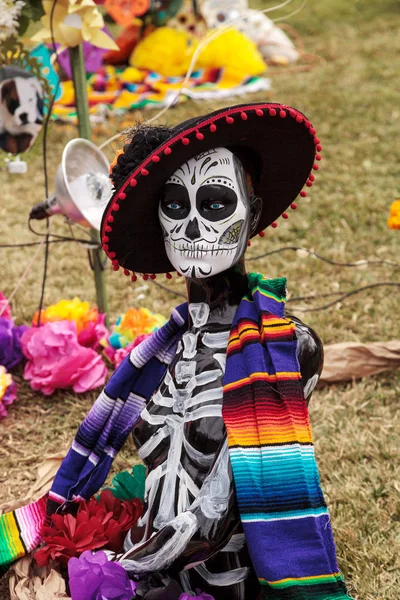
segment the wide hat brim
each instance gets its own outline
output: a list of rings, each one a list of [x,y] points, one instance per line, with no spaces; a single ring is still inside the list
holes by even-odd
[[[244,159],[245,167],[255,172],[255,194],[263,200],[262,213],[255,236],[277,220],[292,204],[305,185],[311,185],[314,178],[311,170],[319,168],[314,159],[319,159],[320,144],[311,123],[302,113],[288,106],[274,103],[256,103],[222,109],[207,115],[189,120],[174,128],[170,137],[153,151],[126,179],[113,195],[104,212],[101,228],[101,237],[104,251],[112,261],[115,270],[122,266],[126,275],[137,272],[147,274],[166,273],[174,270],[166,254],[158,213],[161,190],[168,178],[184,163],[191,158],[216,147],[226,147]]]

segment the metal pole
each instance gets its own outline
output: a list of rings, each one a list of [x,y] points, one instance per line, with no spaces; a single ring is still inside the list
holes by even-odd
[[[78,127],[80,137],[91,140],[91,128],[89,116],[89,109],[87,91],[87,85],[82,44],[77,46],[69,49],[75,94],[75,99],[78,117]],[[108,308],[107,293],[105,283],[104,260],[104,254],[100,248],[100,241],[98,232],[94,229],[91,229],[91,238],[99,247],[91,251],[92,253],[92,261],[96,291],[96,298],[99,311],[106,314],[106,324],[108,327]]]

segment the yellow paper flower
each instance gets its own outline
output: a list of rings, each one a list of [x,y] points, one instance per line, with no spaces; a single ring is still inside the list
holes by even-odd
[[[11,385],[12,383],[12,376],[6,371],[5,367],[0,365],[0,402],[4,396],[7,390]]]
[[[164,76],[171,77],[184,75],[189,67],[195,42],[185,31],[179,31],[166,27],[160,27],[140,41],[131,55],[130,62],[131,66],[141,69],[153,71]]]
[[[102,29],[104,26],[104,20],[93,0],[58,0],[55,6],[53,14],[52,25],[54,40],[63,47],[74,47],[85,41],[89,42],[95,46],[111,50],[119,50],[118,46]],[[54,0],[43,0],[42,5],[45,13],[41,19],[43,29],[33,36],[32,40],[38,42],[52,42],[51,22],[50,23]]]
[[[392,203],[390,210],[390,215],[388,221],[388,225],[390,229],[400,229],[400,198]]]
[[[261,75],[266,71],[267,67],[261,55],[253,41],[245,34],[235,29],[231,29],[225,31],[210,41],[200,53],[196,63],[196,67],[205,68],[223,68],[225,76],[237,83],[242,82],[244,78],[251,76],[257,76]]]
[[[99,319],[98,308],[90,308],[89,302],[83,302],[77,297],[72,300],[60,300],[57,304],[51,305],[41,313],[41,323],[44,324],[48,322],[63,321],[61,320],[75,321],[78,335],[85,329],[90,322],[97,323]],[[38,312],[36,312],[33,319],[33,325],[37,325],[38,321]]]

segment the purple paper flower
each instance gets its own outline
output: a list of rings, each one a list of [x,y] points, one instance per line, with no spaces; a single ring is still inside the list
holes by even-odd
[[[196,594],[197,595],[193,596],[187,593],[184,593],[180,595],[179,600],[190,600],[193,598],[200,598],[203,600],[215,600],[214,597],[209,594],[205,592],[201,592],[200,589],[196,589]]]
[[[24,357],[22,352],[20,339],[23,333],[29,328],[25,325],[15,326],[13,320],[11,319],[0,317],[0,365],[5,366],[8,371],[20,363]]]
[[[71,558],[68,563],[69,582],[72,600],[102,600],[105,598],[108,600],[130,600],[135,597],[135,592],[136,584],[128,578],[127,571],[118,563],[108,561],[107,555],[103,551],[99,551],[94,554],[90,551],[86,551],[78,558]]]

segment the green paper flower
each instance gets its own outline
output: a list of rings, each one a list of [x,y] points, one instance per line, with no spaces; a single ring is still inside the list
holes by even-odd
[[[113,477],[111,487],[105,489],[109,489],[115,497],[121,500],[131,500],[137,498],[143,501],[144,499],[146,470],[143,465],[135,465],[130,472],[128,471],[124,471],[118,474]]]

